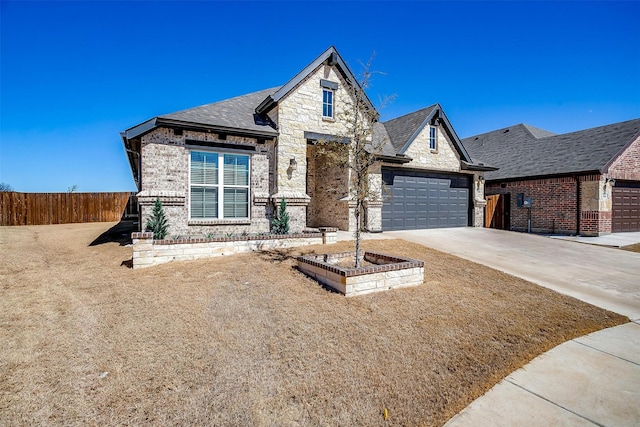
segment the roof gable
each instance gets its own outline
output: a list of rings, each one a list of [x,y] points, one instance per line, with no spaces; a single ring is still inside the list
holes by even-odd
[[[574,132],[537,138],[522,124],[467,138],[462,141],[471,154],[474,160],[486,161],[500,168],[500,170],[486,174],[487,179],[506,179],[565,174],[596,172],[604,172],[613,159],[621,154],[622,150],[640,133],[640,119],[627,121]]]
[[[262,115],[273,108],[301,82],[312,73],[321,65],[326,62],[330,65],[334,65],[339,70],[346,81],[358,91],[362,93],[367,108],[376,113],[376,117],[378,117],[377,111],[360,85],[360,84],[342,58],[335,47],[331,46],[313,61],[294,76],[294,77],[272,94],[268,94],[255,108],[256,113]]]
[[[394,148],[398,154],[404,154],[424,128],[430,124],[440,124],[451,140],[462,161],[471,162],[471,158],[461,142],[439,103],[430,106],[383,123],[390,141]]]

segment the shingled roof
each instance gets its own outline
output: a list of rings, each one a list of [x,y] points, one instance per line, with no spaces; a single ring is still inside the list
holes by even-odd
[[[424,125],[426,120],[438,105],[435,104],[430,106],[394,119],[384,122],[384,126],[391,142],[396,151],[400,153],[405,146]]]
[[[160,116],[159,118],[207,125],[215,127],[234,129],[259,132],[276,133],[269,123],[255,113],[256,106],[266,97],[278,91],[280,87],[275,87],[216,102]]]
[[[485,173],[486,180],[495,180],[595,172],[601,172],[627,145],[640,134],[640,119],[635,119],[580,131],[556,135],[544,130],[521,124],[463,139],[462,143],[475,161],[491,163],[500,170]]]

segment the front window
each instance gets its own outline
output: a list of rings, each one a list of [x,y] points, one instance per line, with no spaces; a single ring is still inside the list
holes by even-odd
[[[218,219],[249,218],[249,156],[245,155],[191,151],[190,164],[190,218],[195,219]]]
[[[430,149],[432,150],[436,150],[437,148],[437,128],[434,126],[430,126],[429,145]]]
[[[323,118],[334,118],[334,113],[333,111],[334,107],[333,97],[334,93],[333,90],[327,89],[323,89]]]

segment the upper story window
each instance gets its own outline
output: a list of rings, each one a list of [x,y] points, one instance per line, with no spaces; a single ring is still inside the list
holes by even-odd
[[[433,126],[430,126],[429,132],[429,147],[432,151],[437,149],[437,127]]]
[[[323,118],[334,119],[334,98],[335,92],[338,88],[339,84],[335,82],[323,79],[320,79],[320,86],[322,87],[323,95],[323,101],[322,105],[323,109]]]
[[[323,117],[333,119],[334,117],[334,91],[330,89],[323,88]]]
[[[249,155],[209,152],[191,151],[190,156],[190,219],[226,219],[249,218]]]

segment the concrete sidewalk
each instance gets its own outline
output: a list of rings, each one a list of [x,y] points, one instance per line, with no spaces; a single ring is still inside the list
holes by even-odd
[[[627,316],[636,321],[568,341],[543,354],[507,377],[449,421],[446,427],[509,426],[640,426],[640,254],[594,245],[619,246],[636,243],[640,233],[632,233],[631,239],[622,241],[616,235],[590,239],[590,245],[579,244],[574,241],[497,230],[474,228],[415,230],[366,235],[364,239],[399,238],[411,241],[474,261],[569,295],[595,305]],[[339,239],[351,239],[350,233],[340,233]]]
[[[446,427],[509,426],[640,426],[640,326],[634,322],[593,333],[567,342],[538,357],[523,368],[514,372],[446,423]]]

